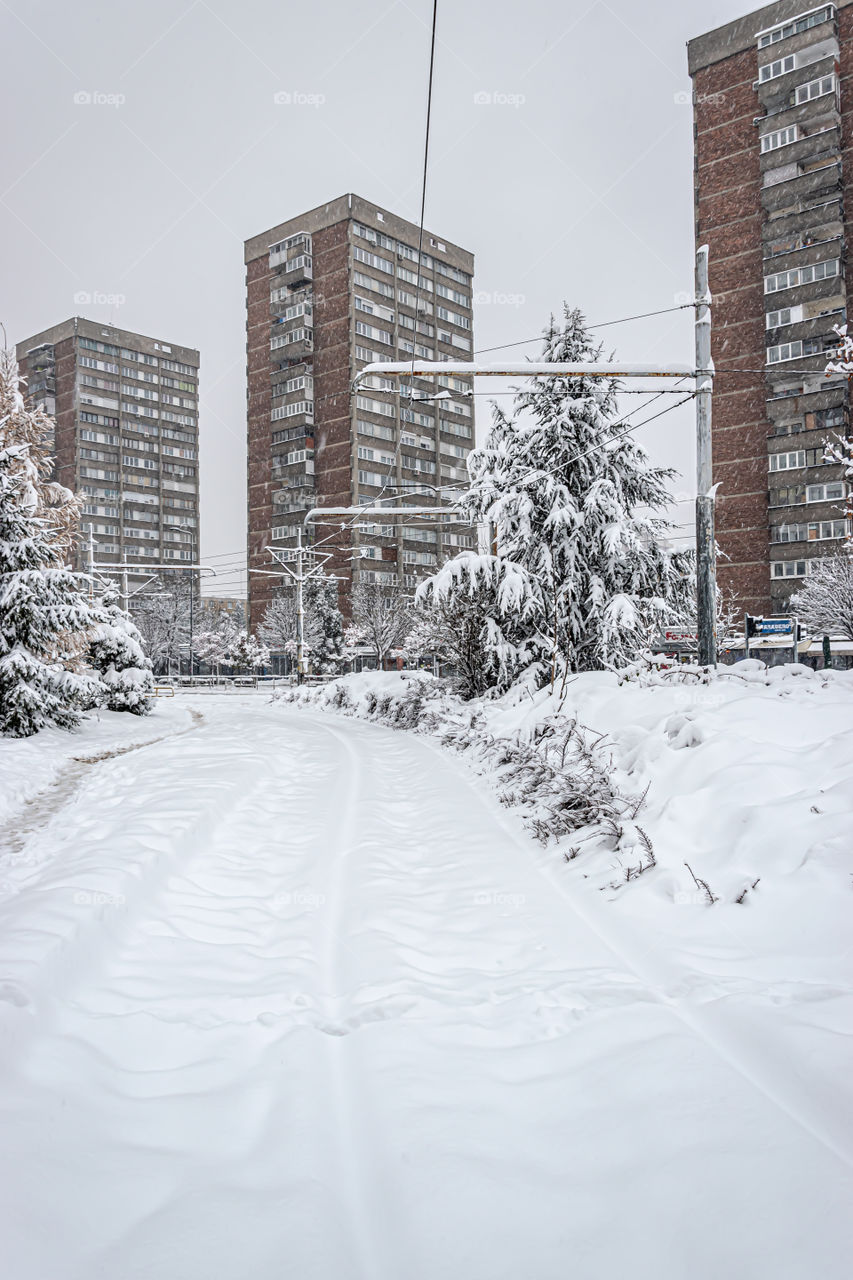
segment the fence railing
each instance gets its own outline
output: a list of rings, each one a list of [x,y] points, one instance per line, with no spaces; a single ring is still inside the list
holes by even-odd
[[[297,682],[296,675],[247,675],[200,675],[162,676],[157,679],[158,689],[169,687],[176,692],[189,691],[219,693],[243,692],[254,690],[270,693],[276,689],[294,686]],[[333,676],[309,675],[304,678],[304,684],[322,684],[334,678]]]

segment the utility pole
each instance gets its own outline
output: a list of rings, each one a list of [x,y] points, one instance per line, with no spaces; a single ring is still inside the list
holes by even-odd
[[[297,683],[301,685],[304,681],[304,619],[303,596],[303,558],[302,529],[298,526],[297,531],[296,564],[297,637]]]
[[[708,246],[701,246],[697,252],[695,281],[696,287],[695,307],[696,423],[697,474],[696,524],[698,636],[699,662],[703,665],[717,665],[716,621],[715,488],[712,473],[711,411],[713,379],[713,365],[711,355],[711,298],[708,286]]]
[[[88,527],[87,558],[87,564],[89,579],[89,599],[91,603],[94,599],[94,526],[90,523]]]
[[[190,578],[189,624],[189,671],[191,679],[194,675],[193,631],[194,623],[193,615],[195,578],[192,572]]]

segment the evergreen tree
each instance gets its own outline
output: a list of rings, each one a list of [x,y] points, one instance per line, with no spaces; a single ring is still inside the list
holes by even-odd
[[[473,451],[468,461],[472,485],[460,504],[471,522],[491,523],[497,530],[497,558],[514,563],[527,575],[528,589],[520,595],[531,621],[530,638],[547,662],[552,680],[558,667],[577,672],[630,660],[649,637],[681,608],[690,577],[690,554],[670,552],[663,543],[672,526],[658,514],[671,501],[667,485],[675,472],[651,466],[643,449],[616,422],[617,384],[604,378],[536,378],[517,394],[512,414],[494,408],[492,428],[484,448]],[[602,349],[593,345],[581,313],[565,307],[562,327],[552,319],[544,339],[544,360],[588,363],[601,361]]]
[[[311,654],[312,667],[317,674],[333,674],[338,671],[344,658],[345,645],[343,620],[338,604],[338,583],[336,579],[323,573],[308,578],[304,586],[305,631]]]
[[[143,650],[141,635],[128,614],[121,608],[117,593],[110,589],[101,599],[98,610],[99,620],[92,633],[89,648],[89,661],[98,673],[105,690],[104,703],[107,709],[143,715],[151,712],[153,687],[152,663]]]
[[[33,463],[30,471],[23,463],[30,446],[21,445],[0,449],[0,734],[26,738],[48,724],[71,729],[79,722],[79,711],[97,700],[97,683],[76,669],[94,617],[76,576],[58,563],[44,519],[38,512]]]
[[[98,683],[82,672],[82,657],[95,617],[81,588],[81,579],[63,565],[76,527],[79,508],[69,490],[50,481],[50,463],[44,450],[54,424],[44,413],[25,409],[14,355],[7,350],[0,354],[0,734],[25,738],[49,724],[71,729],[78,723],[80,710],[98,700]]]

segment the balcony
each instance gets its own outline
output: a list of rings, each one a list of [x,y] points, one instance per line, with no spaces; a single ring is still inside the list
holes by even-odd
[[[313,258],[308,254],[301,254],[278,264],[277,277],[288,288],[296,290],[309,284],[313,281]]]
[[[270,349],[274,352],[281,352],[281,358],[285,358],[290,362],[298,363],[313,353],[314,346],[311,331],[303,327],[298,329],[285,332],[272,333],[270,344]]]
[[[269,247],[269,266],[271,270],[277,268],[296,256],[306,255],[310,258],[312,251],[312,242],[310,234],[302,232],[297,233],[278,243]]]

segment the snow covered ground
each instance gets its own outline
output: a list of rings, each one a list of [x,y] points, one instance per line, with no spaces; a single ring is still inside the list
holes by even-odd
[[[537,846],[483,778],[427,738],[312,709],[269,705],[263,697],[177,697],[146,720],[112,715],[76,734],[0,743],[0,820],[7,825],[0,875],[0,1237],[8,1280],[232,1280],[236,1277],[593,1280],[630,1275],[641,1280],[840,1280],[849,1274],[853,1145],[850,1111],[850,820],[853,807],[853,684],[788,678],[699,689],[621,688],[606,674],[571,685],[566,708],[609,736],[615,769],[648,797],[640,819],[654,842],[658,867],[618,890],[600,852],[565,862],[558,849]],[[495,732],[511,732],[547,712],[543,697],[490,711]],[[685,859],[721,900],[709,907],[683,867]],[[156,738],[162,740],[88,764],[96,756]],[[740,906],[735,891],[759,878]]]

